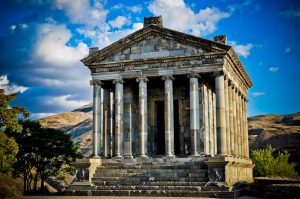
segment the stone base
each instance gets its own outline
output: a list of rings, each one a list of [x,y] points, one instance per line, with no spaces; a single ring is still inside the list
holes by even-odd
[[[235,189],[235,185],[241,186],[239,185],[242,183],[252,183],[253,181],[253,169],[254,165],[253,165],[251,160],[247,159],[238,158],[222,156],[216,156],[212,158],[210,158],[204,162],[208,167],[208,171],[209,183],[212,184],[217,184],[219,185],[231,187],[231,189]]]

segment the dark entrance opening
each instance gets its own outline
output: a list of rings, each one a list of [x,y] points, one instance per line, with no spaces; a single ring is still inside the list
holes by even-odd
[[[165,130],[164,101],[156,101],[156,111],[157,131],[157,155],[164,155],[165,153]],[[178,100],[174,100],[174,149],[175,155],[179,155],[180,153],[180,138],[179,119],[179,115]]]
[[[156,104],[156,111],[157,129],[157,155],[164,155],[165,153],[165,134],[164,117],[164,101],[157,101]]]

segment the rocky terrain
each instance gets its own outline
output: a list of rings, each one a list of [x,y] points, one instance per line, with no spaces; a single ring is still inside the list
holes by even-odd
[[[270,144],[278,150],[288,150],[291,155],[291,160],[297,164],[298,173],[300,173],[300,113],[294,113],[296,114],[280,115],[274,115],[276,114],[254,116],[249,118],[249,143],[250,149],[264,148]],[[71,134],[73,140],[81,149],[84,155],[89,157],[92,146],[92,109],[91,104],[89,104],[73,111],[50,116],[40,119],[41,124],[47,127],[55,128],[59,128]]]

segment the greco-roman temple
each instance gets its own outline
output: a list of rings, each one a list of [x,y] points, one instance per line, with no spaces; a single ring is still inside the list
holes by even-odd
[[[93,155],[89,158],[77,160],[74,164],[77,169],[76,181],[64,192],[69,195],[116,195],[139,196],[197,196],[220,197],[237,197],[245,187],[247,183],[253,180],[252,171],[253,165],[249,157],[247,117],[247,93],[252,84],[251,80],[233,48],[226,44],[227,39],[225,35],[217,36],[212,40],[205,39],[168,29],[163,26],[162,16],[144,18],[144,27],[137,31],[102,49],[91,48],[88,56],[81,60],[91,71],[92,79],[90,83],[93,87]]]

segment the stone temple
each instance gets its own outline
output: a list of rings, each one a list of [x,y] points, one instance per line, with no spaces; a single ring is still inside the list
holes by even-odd
[[[88,56],[81,60],[91,71],[92,78],[90,82],[93,87],[93,153],[91,158],[77,160],[74,164],[77,169],[76,181],[65,191],[67,195],[115,195],[138,196],[197,196],[220,197],[237,197],[245,187],[245,183],[253,181],[252,171],[253,165],[249,157],[247,118],[247,93],[252,84],[251,80],[233,48],[227,45],[225,35],[217,36],[212,40],[205,39],[168,29],[163,26],[162,16],[145,18],[143,28],[100,50],[92,47]]]

